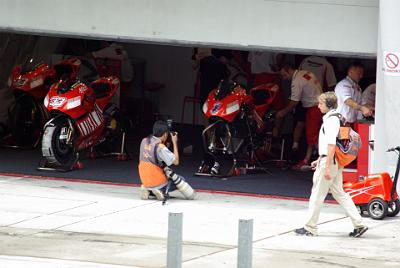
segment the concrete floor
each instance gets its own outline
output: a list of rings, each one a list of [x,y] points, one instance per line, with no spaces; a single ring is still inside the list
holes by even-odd
[[[197,200],[187,201],[179,198],[179,193],[163,207],[160,202],[152,200],[139,200],[136,187],[34,179],[27,177],[0,176],[0,267],[166,267],[166,241],[169,212],[183,212],[183,267],[193,268],[216,267],[236,267],[238,230],[238,219],[254,219],[253,248],[253,267],[374,267],[400,267],[400,217],[388,218],[378,222],[365,217],[365,222],[371,229],[361,238],[349,238],[348,234],[352,229],[350,220],[344,216],[341,207],[335,204],[324,204],[320,220],[320,235],[316,237],[295,236],[294,229],[302,226],[307,212],[307,202],[294,200],[217,194],[199,193]]]

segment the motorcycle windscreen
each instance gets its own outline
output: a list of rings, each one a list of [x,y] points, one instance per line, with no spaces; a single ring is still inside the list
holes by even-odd
[[[39,67],[41,65],[46,64],[46,62],[44,58],[42,57],[35,57],[31,55],[28,55],[23,61],[21,64],[21,75],[26,74],[33,71]]]
[[[231,94],[237,85],[238,84],[227,82],[229,81],[224,80],[222,81],[221,81],[215,93],[215,99],[217,100],[221,100],[223,99],[230,94]]]

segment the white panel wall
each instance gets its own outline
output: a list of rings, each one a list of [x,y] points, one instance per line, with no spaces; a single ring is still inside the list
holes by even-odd
[[[124,40],[178,43],[183,44],[191,43],[208,44],[214,46],[230,46],[244,49],[265,48],[289,51],[294,50],[319,51],[366,56],[376,56],[376,50],[378,11],[378,0],[112,0],[0,0],[0,30],[33,33],[101,38],[119,38]]]
[[[400,53],[400,31],[393,25],[400,25],[400,19],[399,15],[400,5],[400,1],[396,0],[381,0],[380,20],[377,65],[377,82],[376,105],[375,147],[374,164],[374,172],[378,172],[389,171],[393,176],[397,165],[397,155],[394,153],[387,153],[386,150],[391,147],[400,146],[400,137],[399,133],[400,125],[400,100],[399,96],[400,80],[400,75],[394,76],[390,76],[382,70],[385,66],[385,53],[389,52]],[[400,185],[398,184],[398,192],[400,189]]]

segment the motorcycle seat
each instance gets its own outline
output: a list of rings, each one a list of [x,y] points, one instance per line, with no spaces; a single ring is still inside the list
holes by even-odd
[[[107,97],[109,94],[111,90],[111,88],[109,84],[107,83],[93,83],[91,86],[95,93],[95,95],[97,99]]]
[[[271,97],[270,92],[269,92],[265,90],[252,90],[251,92],[251,96],[252,96],[254,100],[254,104],[258,106],[259,105],[266,104],[270,97]]]

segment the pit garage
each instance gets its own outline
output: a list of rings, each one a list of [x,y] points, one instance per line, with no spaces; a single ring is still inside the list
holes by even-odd
[[[1,95],[3,127],[2,134],[3,146],[0,150],[1,172],[5,174],[24,174],[44,177],[99,181],[104,183],[139,184],[137,170],[139,141],[151,132],[151,125],[157,119],[172,119],[173,130],[178,131],[182,158],[180,166],[175,171],[181,174],[197,189],[304,198],[308,198],[312,182],[312,171],[294,171],[287,165],[275,165],[290,160],[290,141],[293,127],[289,119],[286,135],[286,146],[282,146],[281,141],[269,157],[264,172],[240,172],[228,177],[200,177],[194,175],[203,159],[205,151],[201,134],[207,124],[196,96],[197,71],[192,68],[193,48],[231,50],[246,63],[249,53],[259,51],[284,55],[285,59],[297,67],[306,56],[314,55],[327,57],[334,67],[338,82],[345,77],[347,64],[356,60],[365,65],[365,75],[360,84],[363,89],[376,81],[376,39],[378,7],[376,1],[335,1],[329,4],[318,1],[255,1],[250,8],[242,1],[219,6],[210,12],[199,0],[190,8],[182,1],[175,1],[160,9],[156,1],[150,5],[151,14],[137,14],[133,17],[127,10],[140,10],[140,4],[121,0],[119,4],[108,8],[95,5],[90,1],[85,1],[82,5],[100,15],[79,23],[67,19],[75,16],[69,3],[63,3],[59,17],[64,24],[49,24],[50,18],[38,23],[38,16],[26,16],[26,24],[9,18],[13,15],[31,14],[35,6],[23,5],[16,11],[14,4],[8,3],[5,10],[11,11],[1,19],[0,60],[3,66],[0,78],[2,85]],[[130,158],[122,161],[116,157],[99,157],[95,159],[86,151],[79,155],[84,168],[63,172],[38,170],[42,153],[40,143],[34,149],[24,148],[8,148],[14,141],[9,138],[10,130],[7,125],[12,96],[6,85],[14,67],[20,63],[28,56],[45,58],[51,66],[68,56],[83,58],[89,54],[100,50],[104,41],[115,43],[122,47],[128,56],[131,67],[131,79],[122,85],[118,102],[126,124],[126,149]],[[324,12],[333,19],[337,15],[349,18],[346,22],[326,25],[314,20],[309,15],[315,12]],[[220,10],[228,7],[229,13],[236,14],[245,7],[250,14],[239,25],[233,16],[220,21]],[[211,18],[210,21],[196,15],[198,21],[190,27],[185,27],[180,21],[191,21],[194,9]],[[107,16],[107,10],[114,10],[122,16],[112,16],[113,21],[106,23],[99,18]],[[347,31],[348,24],[361,30],[357,37]],[[281,83],[281,89],[287,96],[291,90],[289,83]],[[354,165],[349,172],[351,177],[358,176],[358,166]],[[364,172],[370,172],[369,158],[363,160]],[[295,16],[289,10],[294,6],[302,12]],[[176,8],[183,12],[180,18],[176,18]],[[168,18],[167,26],[162,20],[154,18]],[[303,30],[313,25],[318,29]],[[279,21],[273,14],[280,13]],[[268,10],[269,16],[259,10]],[[366,140],[371,139],[368,129]],[[258,17],[258,22],[249,18]]]

